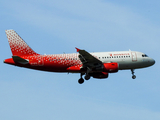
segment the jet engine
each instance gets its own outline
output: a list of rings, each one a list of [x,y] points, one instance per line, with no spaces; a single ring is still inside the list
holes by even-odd
[[[112,63],[104,63],[103,66],[103,70],[104,72],[113,73],[118,72],[118,67],[119,69],[118,63],[114,62]]]
[[[100,72],[96,73],[92,73],[93,78],[97,78],[100,79],[104,78],[108,78],[108,75],[110,75],[106,72]]]

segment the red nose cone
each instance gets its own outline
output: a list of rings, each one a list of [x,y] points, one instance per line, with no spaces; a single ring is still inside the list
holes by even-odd
[[[11,64],[15,64],[15,63],[12,58],[8,58],[10,59],[6,59],[5,58],[4,63]]]

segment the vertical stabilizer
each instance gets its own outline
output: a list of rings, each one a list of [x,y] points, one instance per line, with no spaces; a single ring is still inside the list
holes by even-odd
[[[18,56],[33,55],[39,55],[37,53],[32,50],[20,36],[13,30],[7,30],[5,31],[7,36],[10,47],[12,52],[13,56]]]

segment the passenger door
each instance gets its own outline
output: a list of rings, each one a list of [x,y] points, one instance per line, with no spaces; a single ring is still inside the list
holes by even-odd
[[[137,61],[137,57],[136,52],[131,52],[132,58],[133,63],[134,62]]]

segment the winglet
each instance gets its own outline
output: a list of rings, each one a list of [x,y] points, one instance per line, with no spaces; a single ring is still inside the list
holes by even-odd
[[[75,47],[78,53],[80,50],[80,49]]]

